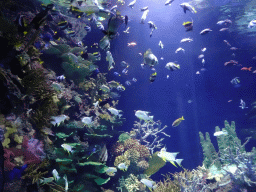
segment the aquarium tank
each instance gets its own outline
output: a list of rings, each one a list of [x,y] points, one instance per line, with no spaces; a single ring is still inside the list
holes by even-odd
[[[256,2],[251,0],[12,0],[0,0],[0,178],[0,192],[243,192],[256,192],[256,22]]]

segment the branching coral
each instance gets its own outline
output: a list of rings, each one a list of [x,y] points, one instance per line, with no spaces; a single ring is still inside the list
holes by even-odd
[[[118,191],[120,190],[122,192],[127,190],[129,192],[135,192],[139,190],[140,182],[136,176],[132,174],[130,174],[129,177],[128,176],[125,180],[122,176],[119,180],[119,187],[117,187]]]
[[[165,138],[160,138],[158,134],[160,134],[160,133],[168,137],[170,137],[171,136],[162,131],[168,126],[163,126],[165,127],[161,128],[161,124],[163,124],[159,121],[155,122],[156,121],[150,121],[146,122],[144,121],[143,125],[141,119],[140,122],[135,121],[134,127],[133,130],[136,134],[135,138],[147,147],[148,147],[151,153],[152,154],[153,154],[155,149],[158,149],[162,147],[164,145],[161,143],[164,139]]]

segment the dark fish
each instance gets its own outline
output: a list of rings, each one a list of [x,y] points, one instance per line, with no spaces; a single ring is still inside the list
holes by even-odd
[[[75,31],[68,31],[67,33],[70,37],[74,37],[76,35]]]
[[[28,24],[26,20],[24,15],[18,15],[16,18],[15,22],[18,26],[18,31],[23,33],[23,32],[27,30]]]
[[[116,35],[119,28],[124,21],[123,20],[120,12],[118,11],[117,11],[115,16],[113,16],[109,19],[108,24],[108,30],[106,32],[110,39],[113,39]]]
[[[70,23],[68,23],[68,25],[67,29],[72,30],[72,24]]]
[[[99,106],[102,107],[106,104],[109,103],[111,103],[111,99],[109,97],[108,99],[104,99],[104,100],[99,99]]]
[[[80,56],[86,60],[88,59],[88,53],[84,53]]]
[[[48,4],[45,9],[45,10],[42,11],[35,16],[30,24],[30,26],[33,26],[37,31],[41,25],[46,21],[48,14],[49,11],[53,9],[54,5],[55,4]]]
[[[83,13],[79,8],[72,6],[71,6],[68,12],[69,12],[74,16],[77,18],[79,18],[83,16],[84,15],[84,11]]]
[[[128,21],[128,17],[129,16],[125,15],[125,24],[127,28]]]
[[[52,40],[53,40],[53,36],[48,32],[44,33],[46,34],[42,34],[42,37],[43,41],[48,42]]]
[[[157,74],[156,72],[155,72],[151,74],[149,80],[151,83],[155,81]]]
[[[62,21],[57,24],[60,28],[60,29],[64,30],[68,28],[68,22],[66,21]]]
[[[88,25],[87,24],[84,28],[87,32],[91,32],[91,27]]]

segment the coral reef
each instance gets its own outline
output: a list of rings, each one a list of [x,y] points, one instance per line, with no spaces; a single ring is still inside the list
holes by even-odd
[[[147,147],[148,147],[151,153],[152,154],[153,154],[155,149],[160,149],[163,145],[161,142],[165,139],[160,137],[159,136],[160,133],[168,137],[170,137],[171,136],[162,131],[166,128],[167,128],[166,124],[162,129],[161,124],[163,124],[159,121],[147,121],[140,120],[140,122],[135,121],[134,127],[132,130],[134,134],[135,131],[135,136],[132,136],[135,138],[141,143]]]
[[[125,192],[125,191],[130,192],[135,192],[139,190],[140,182],[137,177],[133,174],[130,174],[125,180],[124,177],[121,177],[119,180],[119,187],[117,187],[118,191]]]

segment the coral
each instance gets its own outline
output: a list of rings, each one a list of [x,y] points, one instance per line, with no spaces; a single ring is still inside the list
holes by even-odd
[[[123,133],[119,136],[118,141],[119,142],[121,143],[126,142],[124,141],[128,139],[131,138],[129,134],[125,133]]]
[[[156,155],[160,152],[155,152],[149,160],[148,162],[149,164],[149,168],[144,171],[144,175],[145,174],[149,176],[153,175],[154,174],[160,170],[166,163],[162,158],[158,157],[158,155]]]
[[[129,160],[133,163],[137,163],[140,157],[140,153],[135,149],[131,148],[131,149],[126,150],[124,154],[124,156],[126,156],[128,160]]]
[[[24,176],[22,176],[22,179],[27,179],[31,180],[32,184],[36,183],[38,180],[48,173],[47,167],[49,166],[49,162],[48,160],[44,160],[43,162],[38,165],[34,164],[30,165],[25,171],[26,172]]]
[[[129,158],[125,157],[127,156],[121,155],[119,156],[118,156],[115,158],[114,165],[115,166],[117,167],[120,163],[125,163],[128,167],[130,164],[130,160],[127,159]]]
[[[132,138],[128,139],[124,142],[124,144],[125,150],[135,148],[135,149],[140,145],[138,141],[134,139],[130,139]]]
[[[168,137],[170,137],[171,136],[162,131],[167,128],[167,126],[161,127],[161,124],[163,124],[159,121],[145,121],[143,122],[142,120],[139,122],[135,121],[134,128],[131,130],[135,132],[134,137],[135,138],[142,144],[146,146],[150,151],[152,155],[154,153],[154,149],[158,149],[162,147],[163,145],[161,142],[165,139],[160,137],[159,136],[158,134],[160,133]]]
[[[204,158],[205,156],[203,163],[206,168],[209,168],[212,164],[214,161],[214,165],[220,169],[220,162],[217,160],[218,156],[218,155],[212,143],[211,142],[210,136],[208,132],[206,134],[205,139],[204,136],[201,132],[199,132],[200,140],[204,153]]]
[[[151,157],[150,151],[149,150],[146,146],[142,145],[140,145],[136,148],[140,155],[140,159],[147,159]]]
[[[170,176],[170,175],[167,174],[165,177],[164,181],[161,181],[157,183],[157,187],[154,190],[154,192],[179,192],[181,191],[179,183],[177,181],[173,181]]]
[[[143,171],[149,168],[149,163],[147,161],[143,160],[141,162],[140,160],[137,164],[137,165],[139,168],[139,169]]]
[[[136,176],[132,174],[130,174],[125,180],[122,176],[119,180],[119,187],[117,187],[118,191],[120,190],[122,192],[123,190],[123,188],[127,190],[129,192],[135,192],[139,190],[140,182]]]
[[[113,147],[112,152],[115,156],[121,155],[124,151],[124,146],[121,144],[117,142]]]
[[[27,146],[27,150],[33,154],[38,158],[42,160],[43,159],[46,157],[46,154],[45,154],[42,141],[40,141],[37,139],[31,138],[33,139],[28,140],[27,143],[28,144],[24,144]]]

